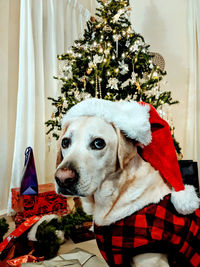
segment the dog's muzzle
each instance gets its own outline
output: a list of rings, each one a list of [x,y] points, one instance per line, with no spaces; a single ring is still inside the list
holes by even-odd
[[[55,179],[58,186],[58,193],[65,195],[75,195],[77,194],[76,185],[79,178],[79,174],[74,170],[70,168],[61,168],[57,170],[55,174]]]

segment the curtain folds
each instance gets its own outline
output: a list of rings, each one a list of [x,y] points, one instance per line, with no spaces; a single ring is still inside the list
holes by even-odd
[[[55,141],[51,140],[46,136],[45,121],[51,117],[52,111],[51,101],[47,100],[47,96],[55,97],[58,93],[58,86],[57,81],[52,78],[58,74],[58,66],[57,55],[65,53],[68,49],[78,37],[83,30],[90,15],[89,11],[83,7],[75,0],[21,0],[20,5],[20,26],[19,59],[18,92],[17,101],[16,124],[12,170],[10,189],[14,187],[20,187],[21,177],[24,161],[24,152],[27,146],[32,146],[34,154],[39,184],[52,181],[53,183],[53,173],[55,166]],[[12,213],[11,204],[11,190],[9,190],[8,214]],[[50,146],[47,145],[51,142]]]
[[[184,153],[188,159],[192,159],[197,161],[199,165],[200,170],[200,19],[199,15],[200,11],[200,4],[199,0],[194,0],[192,1],[188,1],[188,24],[189,34],[188,38],[189,42],[189,81],[187,109],[186,132],[185,136]]]

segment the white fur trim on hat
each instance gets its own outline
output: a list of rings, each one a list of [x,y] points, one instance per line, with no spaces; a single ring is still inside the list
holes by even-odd
[[[127,137],[138,141],[144,145],[148,145],[151,141],[151,129],[149,119],[149,113],[150,107],[147,105],[142,105],[134,101],[127,102],[127,101],[114,102],[107,100],[92,98],[83,101],[77,104],[71,108],[63,118],[62,123],[62,128],[66,124],[68,120],[78,117],[83,116],[95,116],[99,117],[104,118],[107,122],[112,123],[117,127],[124,132]]]
[[[172,192],[171,197],[171,201],[173,204],[175,208],[179,213],[184,215],[193,213],[195,210],[199,208],[200,200],[197,195],[195,191],[195,188],[191,185],[185,185],[185,189],[177,192],[175,191]]]

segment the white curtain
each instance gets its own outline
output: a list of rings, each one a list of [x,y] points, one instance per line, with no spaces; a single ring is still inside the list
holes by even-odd
[[[12,0],[0,0],[0,69],[0,215],[5,214],[7,209],[12,163],[15,131],[16,111],[17,86],[18,74],[18,59],[19,37],[19,24],[15,22],[19,20],[19,0],[14,1]]]
[[[19,67],[18,90],[17,103],[16,124],[14,150],[10,188],[19,187],[21,180],[21,175],[24,162],[24,152],[27,146],[31,146],[34,152],[38,181],[41,184],[49,181],[53,182],[53,174],[55,166],[55,141],[49,139],[46,135],[45,121],[51,118],[52,110],[51,102],[47,100],[48,96],[54,97],[59,94],[57,81],[52,78],[57,75],[58,67],[57,55],[65,53],[74,40],[78,38],[85,27],[86,22],[89,18],[90,14],[88,10],[84,8],[75,0],[21,0],[20,7],[20,32],[19,55]],[[8,213],[11,213],[11,191],[9,191]],[[3,193],[3,188],[0,189]]]
[[[199,14],[200,14],[200,0],[193,0],[188,2],[188,18],[189,34],[188,38],[189,42],[189,81],[187,111],[186,129],[184,149],[185,148],[184,154],[186,158],[196,160],[198,163],[200,169],[200,18]]]

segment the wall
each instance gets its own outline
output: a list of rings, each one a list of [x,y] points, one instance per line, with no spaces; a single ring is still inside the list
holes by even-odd
[[[141,33],[149,45],[150,43],[150,50],[160,53],[165,58],[167,75],[165,79],[168,83],[166,86],[166,90],[172,91],[172,96],[174,100],[178,100],[181,104],[175,105],[171,108],[171,110],[175,127],[175,135],[177,140],[179,141],[184,153],[184,131],[186,115],[185,105],[187,100],[188,78],[188,67],[189,65],[188,52],[187,11],[187,0],[147,0],[131,0],[132,12],[132,21],[135,31]],[[187,155],[183,156],[187,158]]]

